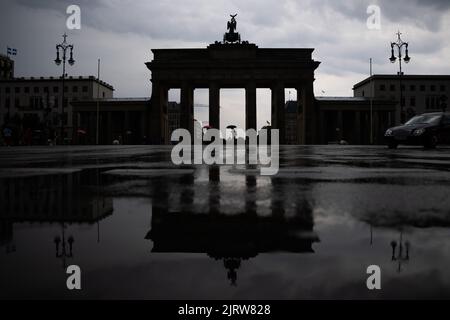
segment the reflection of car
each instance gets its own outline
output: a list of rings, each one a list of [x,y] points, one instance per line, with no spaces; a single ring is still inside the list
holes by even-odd
[[[416,145],[423,145],[428,148],[434,148],[437,144],[450,143],[450,113],[436,112],[438,113],[427,113],[413,117],[403,125],[388,129],[385,133],[385,137],[389,148],[396,148],[399,144]]]

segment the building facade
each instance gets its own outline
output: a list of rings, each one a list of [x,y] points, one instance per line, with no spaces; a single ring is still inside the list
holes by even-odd
[[[442,104],[450,95],[450,75],[402,75],[401,78],[397,75],[374,75],[354,85],[353,89],[355,97],[373,97],[379,99],[386,99],[396,101],[396,116],[395,123],[400,123],[401,116],[400,97],[402,95],[403,109],[406,120],[417,114],[428,112],[433,112],[442,111]],[[400,87],[403,91],[400,95]]]
[[[384,132],[395,124],[395,101],[383,99],[372,99],[365,97],[316,97],[318,112],[319,126],[319,133],[318,144],[340,143],[342,140],[346,143],[355,145],[374,144],[384,144]]]
[[[111,99],[89,100],[73,102],[74,114],[73,121],[73,125],[75,132],[73,143],[78,144],[96,144],[97,134],[97,106],[99,116],[98,120],[99,128],[99,144],[112,144],[115,140],[121,144],[146,144],[151,143],[153,138],[148,135],[150,100],[149,98],[113,98]]]
[[[28,127],[33,129],[38,128],[43,124],[60,129],[62,106],[64,104],[64,112],[62,117],[64,125],[65,137],[70,142],[74,134],[73,121],[73,112],[72,103],[76,101],[89,100],[98,98],[103,99],[108,99],[113,98],[113,94],[114,88],[109,84],[100,80],[92,76],[88,77],[70,77],[66,78],[64,88],[64,102],[62,99],[62,82],[61,78],[55,77],[44,77],[16,78],[0,80],[0,123],[6,125],[14,118],[15,120],[20,119],[23,128]]]
[[[295,88],[303,106],[303,116],[298,118],[303,123],[297,123],[296,130],[296,143],[310,144],[315,143],[317,130],[315,126],[317,122],[313,89],[314,71],[321,63],[312,59],[313,48],[290,48],[286,49],[272,48],[260,48],[254,44],[246,42],[238,43],[221,43],[217,42],[202,49],[152,49],[154,60],[145,64],[152,74],[151,123],[150,129],[154,131],[152,135],[161,137],[155,144],[169,144],[169,131],[161,126],[164,122],[163,117],[167,116],[168,94],[169,89],[180,89],[180,127],[188,130],[193,134],[194,89],[201,88],[209,90],[209,125],[213,128],[220,129],[220,90],[228,88],[245,88],[245,129],[256,129],[257,102],[256,95],[257,88],[271,88],[271,127],[280,130],[280,143],[284,145],[285,115],[285,88]]]
[[[4,80],[11,79],[14,77],[14,61],[7,56],[0,54],[0,80]]]
[[[285,105],[285,144],[289,145],[293,145],[297,144],[298,139],[297,132],[298,132],[297,127],[299,123],[302,123],[301,119],[302,113],[301,107],[297,101],[288,100]]]
[[[170,102],[169,100],[168,105],[168,110],[167,108],[168,114],[168,123],[169,137],[171,136],[173,131],[181,127],[181,115],[180,104],[176,102]]]

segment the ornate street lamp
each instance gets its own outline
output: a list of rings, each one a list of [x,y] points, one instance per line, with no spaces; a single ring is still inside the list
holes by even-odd
[[[65,93],[65,89],[66,65],[67,53],[70,49],[70,56],[68,62],[70,66],[74,65],[75,61],[73,58],[73,50],[74,46],[72,44],[68,44],[66,40],[67,40],[67,34],[63,34],[64,41],[60,44],[56,44],[56,50],[57,56],[55,60],[54,59],[55,64],[59,66],[62,62],[63,67],[62,82],[62,93],[61,116],[61,143],[64,144],[64,115]],[[62,60],[60,58],[60,53],[62,53]]]
[[[408,52],[408,43],[402,40],[400,31],[397,31],[397,38],[398,36],[397,42],[391,42],[391,56],[389,59],[391,63],[395,63],[398,57],[399,65],[399,71],[398,73],[400,85],[400,110],[401,122],[404,123],[405,119],[403,100],[402,78],[403,74],[402,69],[402,59],[406,63],[410,63],[410,58]],[[394,48],[397,48],[398,53],[397,58],[394,53]],[[403,56],[403,47],[405,47],[405,56]]]
[[[397,271],[401,273],[401,267],[403,262],[407,262],[410,258],[409,254],[410,244],[408,241],[403,242],[403,233],[404,232],[400,231],[400,237],[399,242],[395,241],[391,242],[392,251],[392,255],[391,260],[394,262],[398,262],[398,267]],[[398,247],[398,252],[397,249],[397,245]],[[405,252],[404,250],[405,247]]]

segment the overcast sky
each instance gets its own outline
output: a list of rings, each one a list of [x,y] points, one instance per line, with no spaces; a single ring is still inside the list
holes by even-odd
[[[411,61],[404,71],[410,74],[450,74],[450,4],[450,0],[378,0],[345,0],[190,0],[77,0],[66,1],[56,0],[2,0],[0,6],[0,51],[5,54],[7,46],[17,48],[16,67],[16,76],[56,76],[62,71],[54,65],[56,43],[62,40],[61,36],[65,31],[69,36],[69,41],[75,45],[76,65],[68,69],[69,75],[96,75],[98,57],[102,60],[102,79],[115,87],[115,97],[147,97],[151,95],[150,73],[143,63],[152,59],[151,48],[202,48],[213,42],[222,38],[229,15],[237,13],[238,28],[243,40],[247,40],[261,47],[315,47],[313,58],[322,62],[316,72],[315,95],[340,96],[351,96],[353,84],[365,78],[369,72],[369,57],[374,58],[373,73],[395,73],[398,66],[389,64],[390,49],[389,42],[395,40],[396,31],[401,29],[403,40],[409,42]],[[232,123],[242,127],[244,123],[244,90],[222,90],[221,111],[221,127]],[[270,98],[268,90],[258,90],[258,123],[260,127],[270,118]],[[74,3],[81,7],[81,30],[66,30],[66,7]],[[381,10],[381,30],[368,30],[366,23],[369,16],[366,11],[370,4],[378,5]],[[195,103],[208,104],[207,90],[198,90],[195,95]],[[206,109],[197,108],[196,117],[207,121]],[[174,91],[170,93],[171,100],[178,100],[178,93]],[[293,91],[290,98],[296,98]]]

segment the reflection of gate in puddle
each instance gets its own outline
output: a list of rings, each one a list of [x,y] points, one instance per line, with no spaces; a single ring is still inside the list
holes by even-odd
[[[210,257],[216,260],[221,260],[227,271],[227,277],[233,286],[237,284],[237,270],[241,267],[242,261],[255,257],[261,253],[275,253],[279,252],[300,253],[314,253],[312,245],[320,240],[314,230],[313,211],[309,201],[299,192],[297,202],[287,204],[282,200],[287,198],[275,196],[271,206],[272,215],[259,215],[255,197],[257,181],[256,176],[246,176],[245,193],[245,207],[243,211],[232,214],[225,214],[221,211],[220,190],[220,167],[210,167],[209,172],[210,194],[195,194],[195,180],[190,176],[182,178],[186,190],[174,188],[169,180],[153,183],[153,200],[151,229],[145,238],[154,242],[152,252],[159,253],[205,253]],[[209,198],[209,208],[207,212],[199,213],[191,210],[196,196]],[[180,210],[172,210],[169,201],[172,192],[179,192]],[[285,205],[295,206],[296,215],[292,216],[285,216]],[[272,179],[272,190],[276,183]],[[277,189],[272,192],[281,192]]]
[[[56,257],[63,259],[63,267],[67,266],[64,260],[73,256],[72,247],[74,240],[70,235],[66,238],[66,229],[73,224],[92,224],[97,223],[97,229],[99,233],[99,221],[112,214],[112,199],[104,194],[101,185],[99,171],[91,171],[64,173],[57,173],[45,175],[33,175],[17,178],[3,178],[0,182],[0,246],[5,245],[8,251],[10,247],[14,247],[14,223],[24,223],[61,224],[61,234],[54,238]]]
[[[255,257],[260,253],[282,252],[301,253],[313,253],[312,244],[319,241],[318,237],[313,231],[313,226],[301,219],[287,219],[279,217],[261,217],[242,214],[232,216],[217,214],[198,214],[185,212],[179,213],[173,213],[154,210],[152,217],[152,228],[145,237],[153,241],[153,252],[200,253],[206,253],[212,258],[219,260],[224,260],[224,264],[228,271],[228,276],[232,283],[236,283],[236,270],[240,267],[240,261]]]

